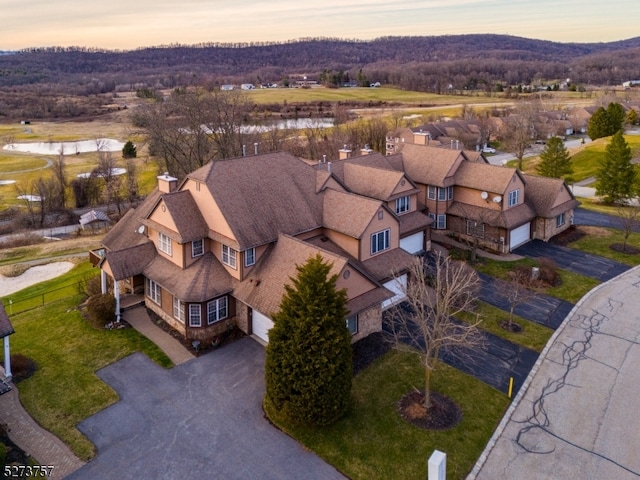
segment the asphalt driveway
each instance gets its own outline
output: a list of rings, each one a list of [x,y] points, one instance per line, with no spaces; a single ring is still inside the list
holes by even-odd
[[[80,423],[78,427],[97,447],[97,457],[67,478],[72,479],[167,479],[190,478],[259,479],[344,479],[338,471],[275,428],[263,416],[261,403],[264,392],[264,348],[250,338],[244,338],[219,350],[167,370],[158,366],[142,353],[134,354],[99,371],[98,376],[118,392],[120,401]]]
[[[558,328],[572,309],[574,305],[569,302],[546,295],[542,294],[537,294],[524,302],[516,306],[514,310],[515,314],[525,319],[548,327],[554,330]],[[502,290],[500,285],[501,281],[495,278],[485,274],[479,273],[481,281],[480,300],[508,312],[510,307],[508,300],[501,294]]]
[[[513,253],[533,258],[546,257],[550,258],[555,261],[558,266],[569,271],[587,276],[603,282],[607,281],[630,269],[630,266],[600,256],[594,255],[575,249],[544,242],[536,239],[517,248]]]
[[[614,216],[588,210],[581,208],[577,208],[574,212],[574,223],[577,225],[597,226],[620,229],[623,227],[620,219]],[[640,232],[640,225],[633,226],[633,231]]]

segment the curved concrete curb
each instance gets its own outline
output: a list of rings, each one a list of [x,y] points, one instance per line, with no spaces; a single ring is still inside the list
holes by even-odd
[[[469,475],[467,476],[467,480],[475,480],[477,476],[480,472],[487,459],[507,425],[511,420],[513,414],[529,388],[540,366],[545,359],[548,352],[555,343],[557,339],[563,332],[566,326],[573,318],[575,314],[582,306],[587,299],[610,283],[616,280],[620,277],[640,269],[639,265],[595,287],[580,299],[566,317],[547,343],[530,372],[520,390],[509,407]]]

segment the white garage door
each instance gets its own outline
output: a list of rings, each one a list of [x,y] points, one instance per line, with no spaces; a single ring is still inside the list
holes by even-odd
[[[390,307],[397,303],[398,303],[405,299],[405,294],[407,283],[407,276],[406,274],[383,284],[383,286],[395,293],[393,297],[387,300],[382,303],[382,308],[385,309]]]
[[[252,310],[252,333],[265,342],[268,343],[268,332],[273,326],[273,321],[267,316],[262,314],[256,310]]]
[[[421,231],[404,238],[400,239],[400,247],[404,250],[411,254],[415,254],[423,250],[424,232]]]
[[[509,245],[511,251],[518,246],[524,244],[530,240],[530,222],[523,225],[512,230],[510,234],[510,241]]]

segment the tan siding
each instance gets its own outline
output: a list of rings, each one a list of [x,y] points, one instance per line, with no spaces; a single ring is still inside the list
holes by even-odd
[[[382,220],[378,220],[378,215],[375,215],[361,237],[360,246],[360,254],[358,257],[359,260],[364,261],[371,258],[371,235],[389,228],[390,230],[390,244],[388,249],[399,248],[399,224],[397,220],[390,212],[383,210],[383,216]]]
[[[150,219],[163,226],[177,233],[177,227],[171,216],[166,208],[163,200],[161,200],[156,207],[152,212],[149,217]]]
[[[354,238],[342,233],[327,229],[325,229],[323,233],[332,241],[338,245],[348,253],[354,257],[359,259],[359,241]]]
[[[482,191],[464,187],[454,187],[454,200],[461,203],[478,206],[484,208],[497,211],[501,210],[504,198],[502,203],[497,203],[492,200],[496,195],[502,196],[502,193],[487,192],[488,196],[486,200],[481,197]],[[523,193],[522,188],[521,190],[521,196]]]
[[[196,181],[189,179],[185,184],[182,189],[186,189],[190,190],[192,196],[207,224],[209,229],[226,237],[236,240],[227,222],[215,201],[204,184],[201,184],[199,192],[196,186]]]
[[[348,293],[348,298],[352,299],[365,293],[376,287],[368,279],[348,265],[347,265],[339,275],[335,286],[339,289],[346,288]],[[347,279],[344,278],[344,271],[350,271]]]

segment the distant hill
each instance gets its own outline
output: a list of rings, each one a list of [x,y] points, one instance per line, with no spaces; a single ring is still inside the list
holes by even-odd
[[[112,51],[78,48],[42,48],[20,51],[10,55],[0,54],[0,87],[37,84],[66,85],[92,93],[103,93],[114,90],[117,85],[139,85],[171,88],[179,85],[202,84],[274,82],[293,74],[319,75],[326,70],[347,72],[353,79],[360,70],[369,79],[416,90],[435,91],[451,86],[462,89],[479,84],[527,84],[535,81],[571,78],[575,82],[586,84],[615,85],[627,80],[640,78],[640,37],[610,43],[562,43],[502,35],[477,34],[437,36],[385,37],[370,41],[321,38],[304,39],[281,43],[173,45],[127,51]]]

